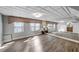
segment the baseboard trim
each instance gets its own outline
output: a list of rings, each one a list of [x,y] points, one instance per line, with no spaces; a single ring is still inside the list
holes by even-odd
[[[2,43],[4,44],[9,43],[10,42],[19,40],[24,39],[35,36],[42,35],[40,34],[36,35],[32,35],[24,37],[18,38],[14,38],[10,41]]]

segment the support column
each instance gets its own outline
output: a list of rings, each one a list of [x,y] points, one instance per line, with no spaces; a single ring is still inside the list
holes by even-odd
[[[0,15],[0,46],[2,46],[2,40],[3,38],[2,39],[3,34],[3,30],[2,21],[2,15]]]
[[[59,24],[55,24],[55,29],[56,33],[58,30],[57,25]]]

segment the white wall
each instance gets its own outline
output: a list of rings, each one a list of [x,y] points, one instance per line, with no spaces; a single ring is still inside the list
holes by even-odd
[[[0,47],[2,43],[2,15],[0,13]]]
[[[16,33],[14,33],[14,27],[13,23],[9,24],[8,23],[7,17],[6,16],[2,17],[4,18],[4,34],[12,34],[13,40],[26,37],[36,35],[40,34],[40,31],[34,32],[32,32],[30,28],[30,24],[29,23],[25,23],[24,26],[24,32]],[[12,41],[11,40],[11,36],[9,35],[5,36],[4,37],[4,42]]]
[[[66,26],[67,28],[66,23],[58,23],[57,26],[58,32],[66,32]]]
[[[79,22],[77,23],[73,23],[74,27],[73,25],[73,32],[75,33],[79,33]]]

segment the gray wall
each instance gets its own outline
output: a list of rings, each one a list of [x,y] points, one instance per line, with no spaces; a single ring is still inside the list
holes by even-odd
[[[3,27],[2,24],[2,15],[0,13],[0,47],[2,43],[2,34],[3,36],[2,27]]]

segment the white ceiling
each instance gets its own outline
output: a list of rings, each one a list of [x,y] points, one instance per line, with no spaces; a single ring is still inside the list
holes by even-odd
[[[15,16],[23,17],[28,18],[37,19],[41,20],[54,21],[52,22],[56,21],[54,22],[65,21],[72,21],[76,22],[76,20],[74,20],[76,16],[77,18],[79,14],[79,10],[77,10],[72,7],[56,6],[0,6],[0,13],[4,15]],[[38,12],[43,13],[43,16],[42,17],[38,17],[38,18],[33,16],[33,13],[35,13]]]

